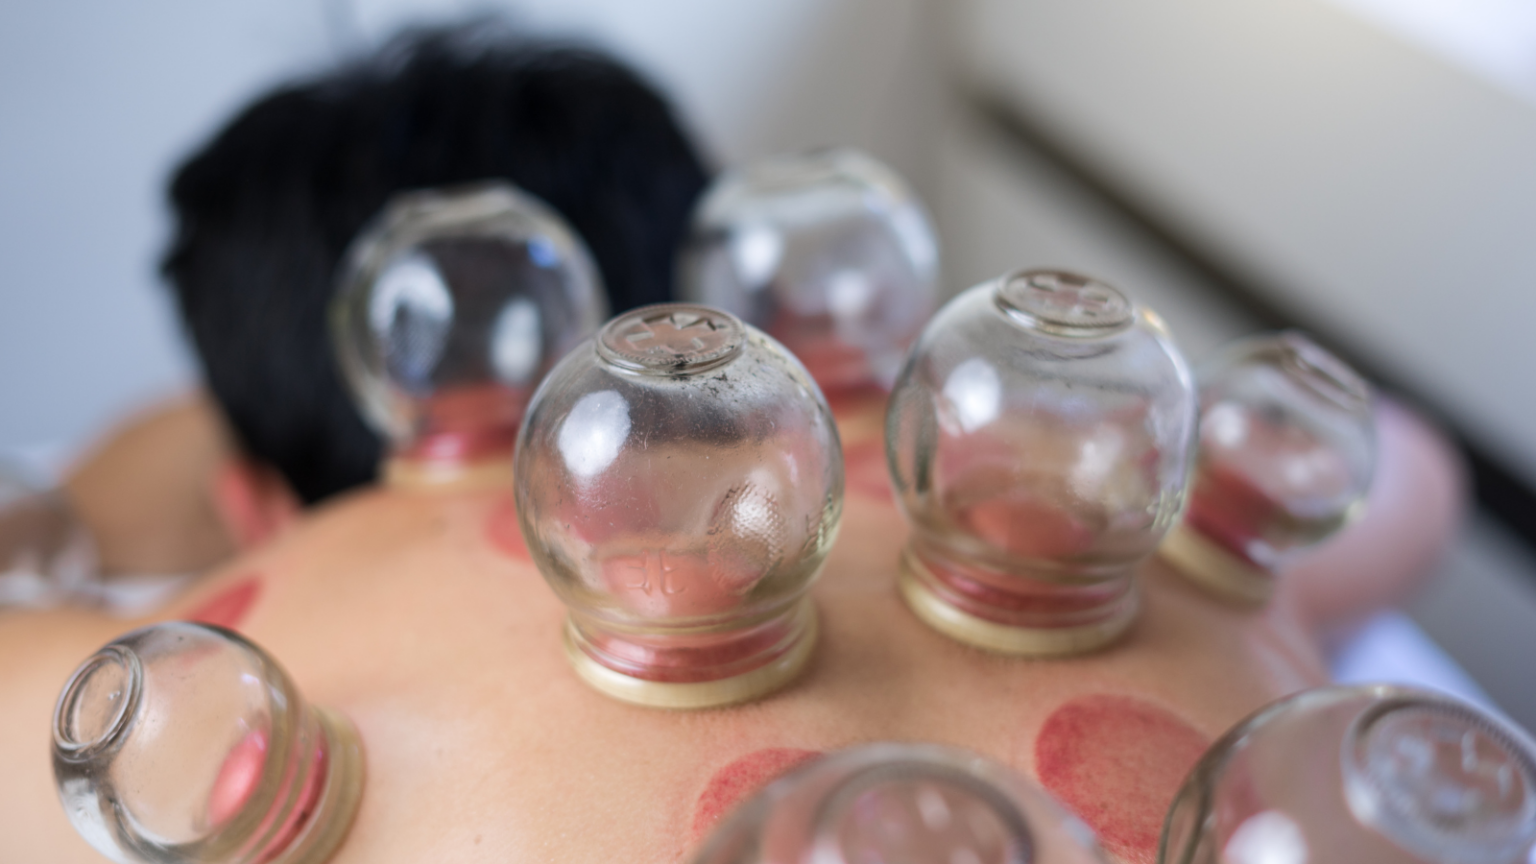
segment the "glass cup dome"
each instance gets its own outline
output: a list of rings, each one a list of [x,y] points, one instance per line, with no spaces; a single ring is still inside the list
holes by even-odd
[[[1197,463],[1184,522],[1171,532],[1160,551],[1163,557],[1193,580],[1221,596],[1248,602],[1265,602],[1274,590],[1274,574],[1292,554],[1328,539],[1363,508],[1376,460],[1370,386],[1346,364],[1299,332],[1287,331],[1249,338],[1232,345],[1199,370],[1201,413]]]
[[[395,198],[349,250],[333,307],[332,334],[340,365],[365,418],[387,440],[392,455],[385,477],[403,481],[457,478],[472,463],[510,459],[518,426],[535,386],[561,356],[593,332],[608,314],[600,277],[583,243],[556,213],[542,202],[502,182],[409,193]]]
[[[260,648],[226,629],[184,622],[167,622],[132,631],[104,647],[78,667],[59,697],[53,720],[53,763],[59,796],[74,827],[93,847],[113,861],[164,864],[319,864],[329,858],[346,835],[361,796],[364,760],[357,733],[345,717],[308,705],[281,668]]]
[[[1159,861],[1163,864],[1523,864],[1536,860],[1536,746],[1526,734],[1476,707],[1446,696],[1384,685],[1327,687],[1304,692],[1264,708],[1219,739],[1192,771],[1175,799],[1165,827]]]
[[[896,173],[860,151],[839,148],[813,150],[769,158],[720,175],[698,204],[680,268],[680,288],[683,298],[723,309],[764,330],[792,351],[828,394],[873,385],[889,389],[908,348],[937,304],[938,255],[936,237],[919,199]]]
[[[770,785],[743,805],[712,834],[693,860],[693,864],[927,864],[1106,864],[1107,860],[1089,829],[1033,784],[1001,766],[966,751],[929,745],[875,744],[845,750],[814,761]]]
[[[684,303],[641,308],[617,317],[559,364],[538,389],[519,439],[515,468],[516,501],[522,530],[534,560],[570,612],[566,634],[568,654],[582,679],[611,696],[638,703],[683,709],[752,699],[788,682],[808,659],[815,633],[814,610],[805,594],[832,544],[842,511],[843,473],[839,440],[826,402],[802,366],[772,339],[724,312]]]
[[[1131,568],[1152,553],[1181,510],[1197,423],[1191,373],[1159,319],[1104,282],[1064,271],[1034,270],[1015,273],[968,290],[943,307],[920,336],[894,389],[887,414],[886,441],[893,485],[912,530],[899,577],[902,593],[917,616],[946,635],[985,649],[1009,654],[1048,655],[1086,651],[1112,641],[1131,623],[1137,606]]]

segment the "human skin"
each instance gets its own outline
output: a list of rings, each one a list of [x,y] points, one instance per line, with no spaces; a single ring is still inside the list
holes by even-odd
[[[114,427],[68,469],[62,487],[68,501],[93,536],[103,574],[176,574],[201,572],[233,556],[237,548],[218,515],[213,482],[221,466],[228,461],[233,451],[216,409],[200,394],[189,394],[148,407]]]
[[[879,458],[879,402],[858,399],[838,405],[851,478],[839,537],[813,594],[821,619],[821,638],[807,673],[784,691],[743,707],[679,713],[623,705],[584,686],[568,668],[558,637],[565,611],[521,549],[505,487],[471,492],[376,487],[327,504],[272,542],[223,566],[157,619],[201,614],[234,626],[277,658],[311,701],[342,711],[357,724],[368,756],[367,782],[360,813],[335,862],[496,861],[674,861],[684,858],[728,800],[810,754],[877,740],[925,741],[966,747],[1037,777],[1089,821],[1124,862],[1151,861],[1148,836],[1198,749],[1259,705],[1326,679],[1315,630],[1328,617],[1313,586],[1349,580],[1353,553],[1331,566],[1324,547],[1260,610],[1242,610],[1211,597],[1154,560],[1137,571],[1145,607],[1125,639],[1093,655],[1046,661],[993,656],[955,643],[924,627],[902,604],[893,579],[907,526],[862,459]],[[99,861],[69,826],[53,792],[47,733],[53,702],[72,669],[100,645],[137,624],[68,610],[0,618],[0,861]],[[1390,537],[1413,530],[1421,556],[1402,556],[1396,580],[1373,581],[1378,605],[1413,583],[1456,517],[1456,469],[1452,454],[1407,414],[1382,422],[1386,455],[1377,487],[1419,502],[1415,508],[1379,507],[1348,529]],[[1351,616],[1368,604],[1350,601]]]

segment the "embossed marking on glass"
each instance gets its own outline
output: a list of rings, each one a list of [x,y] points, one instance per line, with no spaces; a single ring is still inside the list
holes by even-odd
[[[489,183],[461,188],[411,193],[396,198],[351,248],[333,311],[333,340],[342,367],[366,418],[388,439],[402,479],[452,472],[451,467],[482,459],[510,459],[515,433],[534,387],[561,356],[593,332],[606,315],[606,303],[597,271],[585,246],[557,214],[541,202],[503,183]]]
[[[1105,859],[1090,831],[1033,784],[1001,766],[962,750],[926,745],[876,744],[845,750],[820,759],[765,788],[728,818],[703,845],[693,864],[927,864],[933,862],[976,864],[1103,864]]]
[[[615,365],[635,370],[661,372],[680,375],[700,373],[730,360],[740,352],[745,332],[734,319],[701,309],[674,307],[628,318],[623,326],[605,328],[597,344],[602,357]]]
[[[1191,579],[1219,595],[1246,602],[1265,602],[1274,591],[1274,573],[1293,555],[1332,536],[1363,508],[1375,462],[1375,439],[1369,385],[1348,366],[1299,332],[1288,331],[1241,340],[1199,370],[1201,415],[1197,463],[1184,522],[1172,531],[1159,552]]]
[[[1160,859],[1165,864],[1291,864],[1528,864],[1536,854],[1536,746],[1525,733],[1468,704],[1446,696],[1384,685],[1318,688],[1272,704],[1237,726],[1213,746],[1187,778],[1168,815]]]
[[[802,668],[814,644],[815,618],[806,590],[824,563],[839,521],[843,489],[842,458],[835,427],[822,394],[800,364],[772,339],[722,311],[684,303],[641,308],[617,317],[559,364],[536,393],[518,443],[515,487],[520,523],[534,560],[570,611],[566,635],[568,655],[584,681],[615,698],[662,707],[693,708],[752,699],[785,684]]]
[[[1065,335],[1087,336],[1106,335],[1130,327],[1134,321],[1134,308],[1126,297],[1111,286],[1088,277],[1061,271],[1030,271],[1017,278],[1005,280],[997,290],[997,301],[1000,307],[1029,327]]]
[[[259,648],[228,630],[183,622],[168,622],[136,630],[112,642],[83,663],[67,683],[56,706],[53,723],[53,763],[58,792],[69,820],[90,844],[113,861],[164,864],[322,864],[343,841],[360,800],[364,761],[357,733],[344,717],[306,703],[283,671]]]
[[[720,175],[696,207],[690,238],[680,263],[680,289],[684,298],[722,308],[763,329],[790,349],[828,393],[874,384],[889,389],[906,351],[937,304],[937,242],[921,202],[896,173],[867,155],[850,149],[821,149],[772,157]]]
[[[945,305],[925,329],[896,384],[887,415],[887,453],[898,500],[913,529],[899,576],[902,593],[917,616],[951,637],[992,651],[1046,656],[1088,650],[1113,640],[1131,623],[1137,606],[1130,570],[1156,547],[1181,510],[1195,427],[1195,403],[1189,370],[1160,321],[1107,283],[1065,271],[1019,272],[971,289]]]

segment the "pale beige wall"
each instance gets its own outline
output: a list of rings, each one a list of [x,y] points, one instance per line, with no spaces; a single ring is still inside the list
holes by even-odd
[[[1536,483],[1536,342],[1531,336],[1536,300],[1536,106],[1324,0],[1073,0],[967,0],[961,11],[957,56],[969,78],[1002,94],[1140,203],[1266,292],[1273,302],[1349,342],[1350,347],[1448,409],[1483,443]]]

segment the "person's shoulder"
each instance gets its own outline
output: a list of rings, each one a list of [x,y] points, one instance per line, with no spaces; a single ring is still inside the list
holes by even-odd
[[[234,548],[216,513],[210,495],[212,478],[220,462],[231,452],[230,438],[216,409],[201,392],[191,392],[144,408],[106,430],[70,468],[63,482],[63,493],[94,539],[102,568],[109,573],[179,573],[199,571],[229,556]]]

